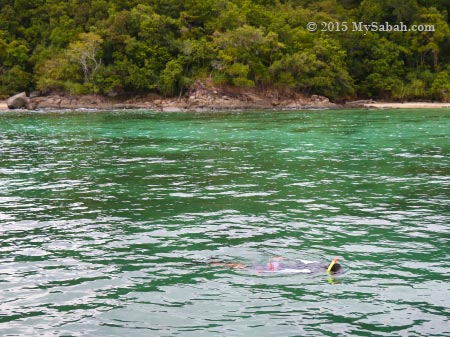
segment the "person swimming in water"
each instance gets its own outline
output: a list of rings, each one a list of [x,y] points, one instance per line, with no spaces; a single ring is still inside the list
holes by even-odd
[[[330,264],[324,264],[320,262],[295,259],[296,260],[288,260],[281,257],[274,257],[265,265],[250,266],[242,263],[233,263],[217,261],[211,261],[207,263],[213,266],[218,266],[236,269],[255,269],[259,273],[317,273],[325,271],[329,274],[334,274],[341,270],[342,266],[338,262],[338,258],[333,259]]]

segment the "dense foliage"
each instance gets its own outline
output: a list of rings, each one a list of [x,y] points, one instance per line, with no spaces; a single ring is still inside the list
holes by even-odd
[[[168,96],[183,94],[196,79],[210,78],[217,85],[300,91],[306,94],[320,94],[336,99],[345,99],[358,97],[396,99],[450,99],[450,32],[447,14],[450,0],[184,0],[0,0],[0,95],[6,96],[23,90],[66,91],[77,94],[88,93],[153,92]],[[320,22],[353,22],[378,23],[435,24],[435,32],[329,32],[320,32]],[[319,31],[311,33],[306,28],[309,21],[319,22]]]

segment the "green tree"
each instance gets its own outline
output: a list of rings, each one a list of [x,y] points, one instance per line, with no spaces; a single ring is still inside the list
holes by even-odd
[[[431,87],[431,91],[432,91],[435,98],[441,100],[445,101],[449,101],[450,99],[450,76],[448,72],[449,71],[442,71],[437,74],[437,75],[434,80]]]
[[[276,53],[283,48],[283,44],[278,41],[278,35],[272,31],[266,34],[260,29],[246,25],[224,33],[215,33],[214,42],[218,59],[214,64],[216,71],[223,72],[230,82],[236,83],[236,78],[239,78],[238,82],[243,83],[247,86],[266,84],[270,81],[269,68]],[[248,80],[244,81],[245,77]]]
[[[30,85],[31,79],[31,75],[27,72],[21,67],[16,65],[9,69],[8,70],[0,68],[0,93],[5,94],[8,96],[28,89]]]
[[[435,8],[432,7],[428,9],[421,9],[421,10],[418,20],[414,22],[417,25],[431,25],[434,27],[434,31],[422,31],[410,32],[410,36],[409,38],[412,42],[412,50],[418,53],[420,58],[418,63],[422,66],[426,63],[427,55],[431,55],[432,63],[431,61],[432,66],[435,71],[439,71],[439,56],[442,44],[444,43],[448,45],[450,37],[450,28],[443,13],[439,11]]]
[[[59,49],[53,49],[44,51],[35,66],[34,72],[35,74],[36,85],[39,90],[48,91],[48,90],[55,91],[60,91],[73,89],[72,83],[82,84],[82,77],[79,69],[79,65],[71,61],[66,51]]]
[[[161,92],[165,95],[170,96],[175,94],[176,89],[180,86],[182,77],[183,69],[181,63],[177,60],[170,60],[167,64],[163,71],[160,77],[158,86]]]
[[[79,36],[79,40],[71,43],[68,49],[68,54],[71,60],[80,65],[83,76],[84,83],[89,83],[91,79],[95,74],[98,70],[102,63],[101,59],[99,55],[101,49],[100,49],[103,39],[99,35],[92,33],[81,33]]]
[[[14,40],[8,43],[6,39],[7,34],[3,31],[0,31],[0,95],[10,95],[30,88],[32,76],[26,69],[29,57],[28,58],[29,49],[27,46],[25,41],[21,40]]]
[[[227,30],[232,30],[242,26],[246,23],[246,18],[244,14],[240,11],[239,6],[231,2],[224,2],[218,16],[213,18],[205,24],[209,31],[225,32]]]
[[[353,81],[348,72],[345,61],[346,53],[336,43],[324,38],[318,38],[312,47],[295,53],[286,55],[279,60],[273,63],[271,70],[277,85],[284,87],[292,87],[307,94],[315,93],[325,95],[332,98],[352,96],[354,91]]]

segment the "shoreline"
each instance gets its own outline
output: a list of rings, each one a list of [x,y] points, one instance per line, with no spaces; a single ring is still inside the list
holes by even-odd
[[[288,97],[273,97],[250,91],[243,91],[231,93],[227,93],[201,89],[186,97],[170,98],[163,98],[155,96],[137,96],[126,99],[120,99],[97,95],[86,95],[74,96],[66,94],[51,94],[47,96],[35,96],[29,99],[29,109],[20,110],[39,111],[80,110],[117,110],[146,109],[161,112],[195,112],[218,111],[279,110],[283,111],[296,110],[352,109],[365,109],[369,110],[376,109],[433,109],[450,108],[450,103],[434,102],[388,102],[365,100],[353,101],[342,104],[335,104],[325,97],[316,95],[309,97],[298,95],[292,95]],[[6,100],[0,100],[0,111],[14,111],[13,109],[9,109]]]
[[[17,107],[30,110],[79,110],[83,109],[104,110],[139,109],[148,109],[163,112],[189,112],[243,110],[267,110],[320,109],[340,107],[327,98],[319,95],[313,95],[309,97],[293,92],[281,93],[269,90],[262,92],[255,89],[246,89],[230,87],[218,88],[204,85],[201,81],[197,81],[188,92],[182,96],[167,98],[153,94],[139,95],[122,95],[112,96],[95,94],[75,95],[54,92],[46,95],[36,92],[27,97],[25,93],[17,94],[12,100],[16,99],[18,103]],[[5,101],[0,101],[0,110],[9,110]]]

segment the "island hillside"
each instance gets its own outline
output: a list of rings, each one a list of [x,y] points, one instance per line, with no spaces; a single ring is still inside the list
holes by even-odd
[[[448,15],[450,0],[220,0],[63,0],[0,0],[0,99],[23,91],[46,98],[56,93],[72,97],[83,95],[121,100],[139,96],[143,102],[151,97],[153,102],[159,98],[195,97],[199,92],[224,102],[240,95],[258,101],[257,97],[262,97],[275,106],[289,105],[286,99],[297,101],[315,95],[314,102],[341,102],[360,99],[376,99],[396,101],[419,100],[447,102],[450,98],[450,33]],[[392,27],[431,27],[435,29],[385,31],[379,28],[362,31],[355,30],[360,23],[386,25]],[[317,23],[317,29],[312,31],[311,22]]]

